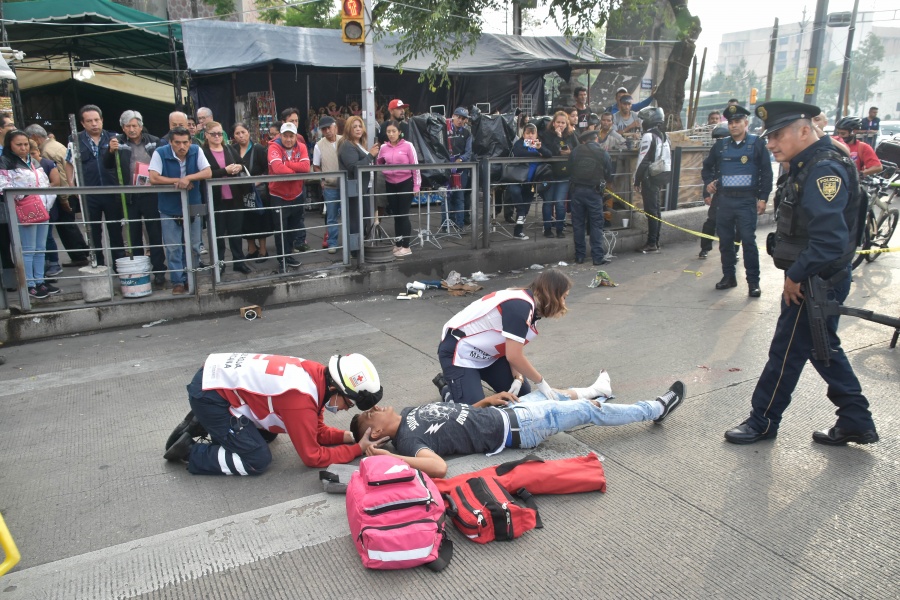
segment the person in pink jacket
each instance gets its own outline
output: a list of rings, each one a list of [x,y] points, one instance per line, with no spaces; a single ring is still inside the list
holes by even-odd
[[[400,257],[411,255],[410,243],[411,225],[409,216],[413,195],[420,190],[421,182],[420,170],[415,169],[384,171],[389,210],[395,221],[395,233],[400,239],[393,251],[395,256]],[[385,126],[388,143],[382,145],[378,154],[376,162],[381,165],[418,165],[416,150],[413,145],[402,138],[397,122],[389,121]]]

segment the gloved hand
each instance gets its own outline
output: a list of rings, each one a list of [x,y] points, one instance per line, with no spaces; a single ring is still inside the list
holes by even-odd
[[[515,378],[508,392],[512,394],[518,396],[520,390],[523,382],[523,379]]]
[[[545,378],[541,378],[543,379],[537,385],[537,389],[541,391],[548,399],[555,399],[555,394],[552,388]]]

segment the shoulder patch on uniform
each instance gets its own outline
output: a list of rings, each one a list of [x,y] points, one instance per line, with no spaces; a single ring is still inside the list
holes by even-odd
[[[822,196],[829,202],[833,200],[837,195],[842,184],[841,178],[837,176],[825,176],[817,179],[816,184]]]

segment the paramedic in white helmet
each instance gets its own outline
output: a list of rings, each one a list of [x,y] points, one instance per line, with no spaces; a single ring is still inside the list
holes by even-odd
[[[367,435],[358,444],[350,432],[327,426],[323,418],[324,410],[333,413],[355,407],[365,411],[379,403],[383,393],[378,374],[373,364],[361,354],[333,355],[327,365],[296,357],[254,353],[223,353],[210,355],[187,388],[191,410],[169,437],[164,456],[166,460],[185,463],[192,474],[259,475],[265,471],[273,458],[267,444],[280,433],[287,433],[303,463],[308,467],[323,467],[336,463],[348,463],[365,453],[366,448],[372,444]]]

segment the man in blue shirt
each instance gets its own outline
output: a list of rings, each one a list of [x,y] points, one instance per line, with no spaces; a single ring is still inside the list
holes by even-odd
[[[833,427],[813,432],[813,442],[827,445],[866,444],[877,442],[878,437],[867,400],[837,337],[838,315],[826,319],[827,347],[831,349],[830,366],[813,356],[813,339],[808,320],[804,284],[810,277],[821,277],[831,289],[829,295],[841,303],[847,298],[850,286],[850,261],[854,255],[865,206],[861,199],[855,167],[849,158],[837,152],[827,137],[819,138],[810,120],[821,112],[819,107],[795,102],[780,101],[763,103],[756,108],[756,115],[765,122],[768,148],[778,162],[789,163],[789,177],[785,185],[779,188],[779,205],[772,254],[776,267],[785,270],[781,309],[766,364],[753,393],[749,419],[725,433],[725,440],[737,444],[748,444],[777,436],[782,417],[806,363],[810,362],[827,384],[826,395],[836,407],[837,421]]]

